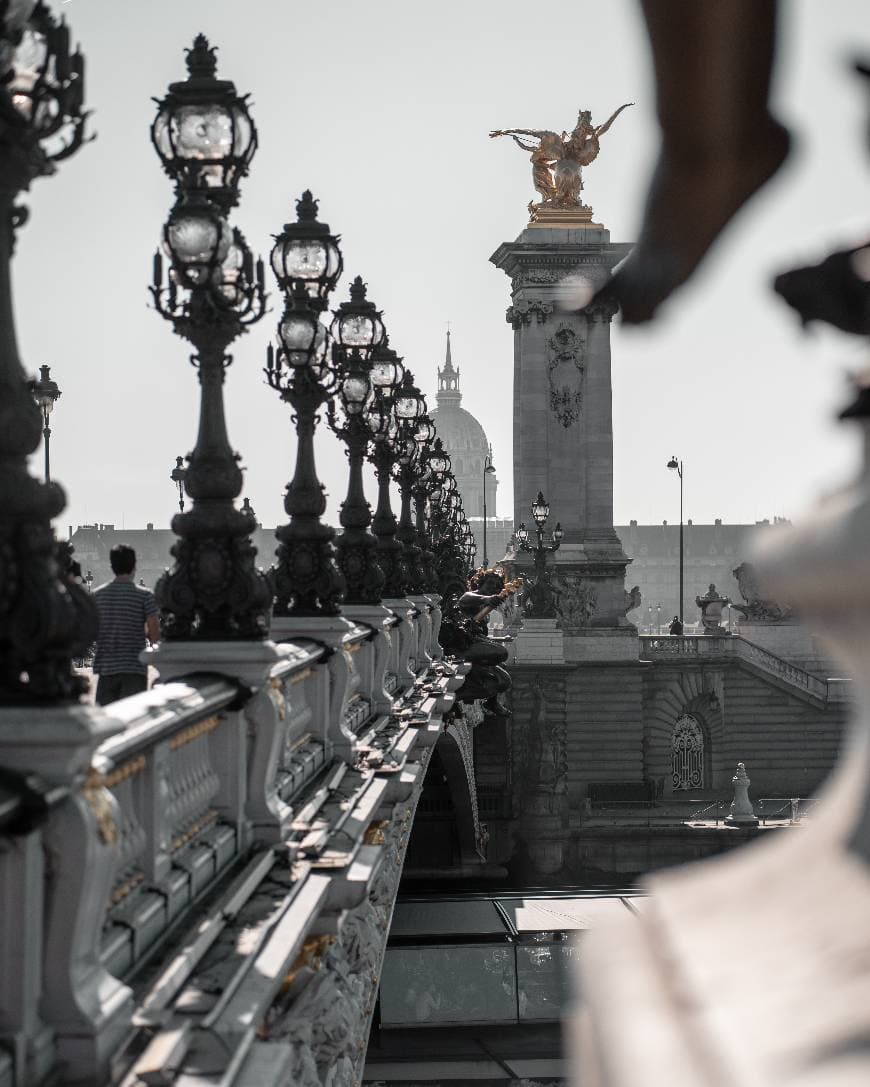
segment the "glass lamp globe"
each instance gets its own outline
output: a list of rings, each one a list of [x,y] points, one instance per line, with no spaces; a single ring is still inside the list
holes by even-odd
[[[395,390],[400,384],[405,371],[400,358],[394,350],[390,347],[386,335],[383,343],[372,350],[370,358],[371,364],[370,372],[373,385],[386,390]]]
[[[247,108],[246,98],[238,95],[232,81],[217,80],[215,51],[203,34],[198,34],[187,54],[188,79],[171,84],[167,95],[160,101],[157,115],[152,125],[152,140],[167,174],[175,181],[180,192],[208,189],[212,197],[225,207],[231,207],[237,202],[239,181],[246,175],[257,144],[256,131]]]
[[[532,517],[540,528],[545,523],[549,516],[550,508],[541,491],[539,491],[537,497],[531,507]]]
[[[279,285],[286,291],[296,282],[302,282],[311,299],[325,306],[327,298],[341,275],[343,263],[338,237],[331,234],[328,224],[317,222],[318,203],[307,189],[296,204],[297,222],[285,224],[282,233],[276,236],[270,260]]]
[[[363,412],[371,395],[371,388],[368,378],[364,373],[348,375],[343,381],[340,390],[340,395],[344,409],[350,415],[357,415]]]
[[[350,286],[350,301],[342,302],[335,313],[332,330],[337,343],[344,349],[355,349],[367,357],[371,350],[382,344],[386,334],[380,313],[372,302],[366,298],[366,285],[358,275]]]
[[[396,395],[395,404],[395,412],[398,419],[416,420],[425,412],[425,401],[422,395],[413,383],[413,376],[410,371],[406,370]]]
[[[207,282],[226,258],[233,240],[232,232],[227,222],[207,202],[183,200],[172,212],[163,232],[163,246],[183,286],[193,287]]]

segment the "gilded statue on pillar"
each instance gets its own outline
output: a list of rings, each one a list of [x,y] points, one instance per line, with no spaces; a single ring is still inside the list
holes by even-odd
[[[530,152],[533,186],[542,198],[538,204],[530,203],[529,208],[533,221],[546,209],[576,209],[591,219],[591,209],[582,203],[580,196],[583,186],[581,168],[590,164],[597,158],[600,151],[600,137],[607,132],[619,114],[634,103],[626,103],[621,106],[601,125],[593,126],[590,110],[580,110],[575,128],[569,133],[563,130],[561,134],[548,130],[509,129],[490,131],[490,138],[509,135],[522,150]],[[538,142],[532,143],[520,137],[527,137]]]

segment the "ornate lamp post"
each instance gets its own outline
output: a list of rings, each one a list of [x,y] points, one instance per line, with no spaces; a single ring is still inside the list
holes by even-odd
[[[253,123],[232,83],[215,79],[215,51],[200,34],[187,54],[188,81],[174,84],[160,103],[151,136],[167,174],[175,181],[178,199],[163,230],[163,248],[170,261],[169,279],[164,280],[162,255],[155,254],[151,292],[158,312],[173,325],[175,333],[193,344],[201,391],[199,430],[183,483],[194,504],[189,513],[180,512],[173,519],[175,566],[160,578],[154,590],[162,612],[165,639],[223,640],[266,636],[272,594],[266,578],[256,569],[250,535],[255,525],[249,513],[235,509],[234,501],[242,490],[242,473],[227,436],[223,395],[228,345],[264,314],[265,298],[262,261],[255,263],[240,231],[229,226],[223,211],[238,202],[238,186],[257,144]]]
[[[405,596],[406,574],[401,543],[396,539],[397,523],[391,506],[390,483],[397,458],[394,441],[397,433],[397,423],[395,415],[395,395],[402,381],[404,370],[400,357],[389,347],[387,336],[372,354],[370,376],[375,392],[366,412],[367,425],[372,437],[370,460],[374,466],[378,483],[378,503],[372,522],[372,529],[376,543],[377,561],[385,577],[383,596],[392,600]]]
[[[376,540],[368,530],[372,518],[370,506],[364,495],[362,469],[371,436],[367,410],[374,396],[369,359],[371,353],[384,339],[384,327],[379,313],[373,303],[366,298],[366,285],[357,276],[350,288],[350,301],[339,305],[333,323],[333,334],[339,342],[334,349],[338,375],[337,399],[343,410],[343,422],[338,422],[334,399],[329,402],[329,422],[332,429],[346,444],[349,463],[349,481],[347,495],[342,505],[339,519],[344,530],[337,539],[338,564],[346,581],[345,603],[353,605],[380,604],[385,577],[376,560]],[[342,346],[349,336],[357,342],[352,346]]]
[[[416,469],[417,445],[415,438],[418,422],[426,410],[425,399],[414,383],[412,373],[407,369],[396,393],[394,409],[397,421],[397,432],[394,444],[397,456],[396,479],[399,485],[401,500],[401,510],[396,538],[402,543],[407,577],[406,594],[417,595],[425,591],[422,586],[418,560],[419,556],[415,527],[411,515],[411,502]]]
[[[166,173],[175,183],[178,198],[196,191],[202,191],[215,206],[227,211],[238,203],[240,181],[247,173],[257,146],[256,130],[247,108],[247,96],[238,96],[233,82],[217,79],[215,52],[204,35],[198,34],[187,54],[188,79],[171,84],[167,94],[158,104],[158,112],[151,129],[152,141]]]
[[[680,499],[679,544],[679,619],[681,624],[683,623],[684,609],[684,535],[683,512],[683,462],[674,455],[667,463],[667,469],[676,471],[679,479]]]
[[[11,290],[10,264],[17,228],[26,221],[27,211],[15,201],[34,179],[55,173],[55,164],[75,153],[85,140],[84,59],[78,51],[71,54],[69,28],[56,22],[43,2],[22,1],[0,5],[0,551],[4,555],[0,578],[0,702],[77,698],[87,684],[72,672],[71,660],[82,656],[96,634],[95,611],[86,591],[69,576],[70,549],[59,550],[49,522],[66,507],[62,487],[35,479],[28,474],[27,458],[39,445],[42,419],[18,353]]]
[[[433,454],[437,464],[441,464],[441,458],[434,454],[433,445],[436,438],[436,430],[428,415],[424,414],[420,419],[415,434],[415,441],[417,445],[417,468],[412,487],[415,510],[415,523],[417,542],[420,553],[421,584],[425,593],[436,593],[438,588],[438,579],[434,564],[435,556],[431,548],[432,540],[431,519],[427,511],[431,492],[439,482],[438,472],[433,466]]]
[[[486,491],[487,475],[494,475],[496,470],[493,464],[492,457],[492,447],[490,442],[484,460],[482,478],[483,510],[483,564],[484,568],[488,568],[489,562],[487,544],[487,512]]]
[[[187,470],[184,466],[184,458],[181,456],[176,456],[176,464],[170,474],[170,480],[175,483],[178,491],[179,511],[184,513],[184,484],[187,474]]]
[[[329,332],[320,317],[343,266],[337,237],[330,233],[328,225],[316,222],[317,203],[307,191],[296,205],[297,223],[286,223],[281,234],[276,235],[271,257],[272,267],[286,300],[278,328],[279,349],[268,346],[266,380],[294,410],[297,445],[295,472],[285,495],[284,507],[291,520],[275,531],[279,542],[275,581],[276,592],[275,615],[309,617],[338,615],[346,584],[334,560],[334,529],[320,521],[326,505],[324,489],[316,474],[313,441],[320,406],[329,400],[337,386],[337,374],[329,361]]]
[[[33,385],[33,392],[34,398],[42,413],[43,425],[45,476],[45,482],[50,482],[50,443],[51,429],[49,423],[49,419],[56,401],[62,394],[56,382],[50,376],[50,367],[43,364],[40,368],[40,377]]]
[[[564,534],[558,521],[552,534],[552,542],[548,545],[544,545],[544,527],[549,517],[550,507],[540,490],[535,500],[531,505],[531,513],[535,522],[537,539],[535,545],[530,545],[528,532],[524,523],[520,525],[515,534],[520,550],[533,554],[535,569],[535,578],[529,590],[524,613],[530,618],[555,618],[555,598],[547,568],[547,557],[559,549]]]

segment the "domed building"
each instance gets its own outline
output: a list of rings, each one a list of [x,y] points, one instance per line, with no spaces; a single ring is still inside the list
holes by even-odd
[[[483,517],[483,486],[486,478],[486,510],[488,518],[496,517],[498,479],[494,474],[485,474],[485,457],[490,448],[484,429],[477,419],[461,406],[462,396],[459,385],[460,372],[452,364],[450,332],[448,330],[444,368],[438,370],[437,408],[431,416],[444,447],[451,457],[452,467],[463,502],[464,512],[469,519]]]

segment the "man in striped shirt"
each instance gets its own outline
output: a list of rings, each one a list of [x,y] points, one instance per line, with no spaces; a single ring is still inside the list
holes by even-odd
[[[134,549],[120,543],[111,549],[110,562],[115,579],[99,587],[94,594],[98,615],[98,632],[94,671],[99,676],[96,695],[97,704],[104,705],[147,689],[147,668],[138,658],[145,647],[147,637],[152,644],[159,641],[158,606],[151,591],[134,583],[136,556]]]

